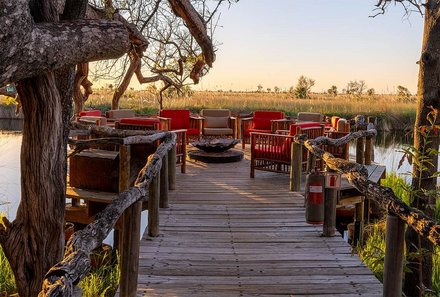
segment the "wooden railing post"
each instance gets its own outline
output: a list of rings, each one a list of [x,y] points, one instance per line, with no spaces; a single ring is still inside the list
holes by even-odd
[[[325,237],[331,237],[335,235],[336,225],[336,207],[337,201],[338,189],[328,188],[329,189],[325,189],[324,206],[324,213],[323,236]]]
[[[383,296],[390,297],[401,297],[402,295],[403,260],[404,254],[404,243],[405,223],[397,217],[389,214],[387,217],[386,234],[386,247],[385,254],[384,273],[383,292]]]
[[[300,191],[301,180],[302,162],[302,145],[294,142],[292,140],[291,150],[291,154],[290,175],[290,191]]]
[[[372,161],[373,153],[373,137],[366,137],[365,144],[365,165],[371,165]]]
[[[168,178],[169,190],[175,190],[176,184],[176,161],[177,163],[176,156],[176,145],[177,144],[173,145],[172,149],[168,151]]]
[[[360,203],[356,203],[354,229],[353,240],[353,244],[355,247],[358,243],[363,246],[363,239],[364,219],[364,202],[365,198],[363,197],[362,197],[362,201]]]
[[[365,144],[364,137],[361,137],[356,140],[356,163],[361,164],[365,164],[364,160],[365,148]],[[358,131],[361,130],[363,129],[359,129]]]
[[[121,266],[120,289],[120,297],[132,297],[136,296],[137,286],[137,281],[139,258],[140,232],[142,202],[138,201],[126,209],[122,217],[122,240],[120,243]],[[119,193],[129,188],[130,169],[130,146],[125,145],[121,145],[119,151],[120,164],[119,169]]]
[[[166,154],[162,159],[162,166],[160,172],[160,208],[167,208],[169,207],[168,200],[168,193],[169,187],[168,182],[169,184],[168,177],[168,157]]]
[[[159,207],[160,185],[160,176],[156,175],[153,179],[150,188],[150,193],[148,201],[148,235],[151,237],[157,237],[159,234]]]
[[[371,164],[374,159],[374,149],[373,140],[374,140],[373,136],[370,136],[365,138],[365,153],[364,151],[365,157],[365,165],[371,165]],[[369,117],[368,116],[367,122],[370,123],[373,119]]]

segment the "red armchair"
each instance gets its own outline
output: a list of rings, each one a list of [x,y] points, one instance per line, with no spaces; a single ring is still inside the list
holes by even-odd
[[[284,113],[279,111],[254,111],[253,117],[241,119],[242,146],[243,150],[245,147],[245,143],[250,143],[250,135],[252,132],[267,133],[271,133],[275,132],[272,126],[272,120],[279,120],[284,118]]]
[[[99,110],[89,110],[85,111],[80,111],[76,119],[77,121],[78,122],[86,124],[95,124],[93,125],[103,126],[107,125],[107,121],[106,117],[103,117],[101,111]]]
[[[293,136],[297,134],[306,134],[310,140],[311,139],[324,135],[324,126],[320,123],[309,122],[307,123],[291,124],[288,135],[252,132],[251,135],[251,158],[250,177],[254,178],[255,174],[255,170],[259,170],[282,173],[290,173],[291,167],[291,149]],[[302,171],[306,171],[308,158],[308,150],[304,147],[302,150]],[[318,168],[322,167],[321,160],[317,160],[316,167]]]
[[[186,134],[187,138],[195,139],[199,139],[200,137],[202,118],[198,117],[191,116],[189,110],[160,110],[160,116],[158,117],[161,122],[161,129],[169,131],[185,129],[187,130]]]

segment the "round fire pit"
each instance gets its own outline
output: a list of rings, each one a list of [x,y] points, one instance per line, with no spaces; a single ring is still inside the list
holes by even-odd
[[[210,153],[215,153],[224,152],[232,148],[238,143],[239,143],[239,140],[235,139],[201,139],[203,140],[192,142],[191,144],[195,147],[205,152]]]
[[[203,162],[208,163],[222,163],[237,162],[243,159],[244,152],[233,149],[232,148],[240,141],[235,139],[205,139],[191,143],[195,147],[199,150],[193,150],[188,152],[188,156],[192,159]]]

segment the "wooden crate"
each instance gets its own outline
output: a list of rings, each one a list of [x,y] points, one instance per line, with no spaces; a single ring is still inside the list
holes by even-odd
[[[70,186],[83,189],[90,189],[117,193],[119,189],[119,153],[115,151],[111,151],[94,149],[88,149],[74,156],[70,159],[69,170]]]

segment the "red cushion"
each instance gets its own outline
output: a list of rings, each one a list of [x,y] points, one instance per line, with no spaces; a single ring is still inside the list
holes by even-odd
[[[188,129],[190,126],[190,120],[189,116],[185,118],[178,117],[172,118],[171,119],[171,130],[186,129]]]
[[[190,135],[199,135],[199,129],[195,128],[188,128],[187,131],[187,133],[185,134]]]
[[[331,126],[336,129],[337,128],[337,124],[340,119],[340,117],[336,116],[332,116],[331,119]]]
[[[264,130],[271,130],[271,118],[253,118],[252,122],[251,129]]]
[[[190,111],[188,110],[162,110],[160,111],[160,115],[161,117],[172,118],[189,118],[190,116]]]
[[[284,114],[283,112],[275,111],[255,111],[253,115],[255,120],[255,118],[267,118],[272,120],[277,119],[282,119],[284,118]]]
[[[158,127],[160,127],[160,121],[158,119],[150,118],[122,118],[118,121],[122,124],[131,124],[145,126],[151,126],[157,124],[159,124]]]
[[[285,146],[277,146],[271,145],[273,146],[269,146],[259,147],[254,149],[254,153],[256,158],[264,158],[269,160],[273,159],[274,160],[289,161],[290,159],[290,151],[285,149]]]
[[[292,136],[296,135],[297,126],[303,129],[306,128],[321,127],[321,124],[318,122],[302,122],[304,123],[299,123],[290,125],[290,131],[289,135]]]
[[[246,129],[248,130],[244,131],[244,135],[246,136],[250,136],[251,131],[252,132],[265,133],[271,133],[271,130],[254,129]]]
[[[82,116],[102,116],[102,114],[100,110],[90,110],[86,111],[81,111],[79,114],[80,118]]]
[[[285,118],[283,112],[265,111],[255,111],[253,115],[251,129],[264,130],[270,130],[271,128],[271,120],[281,119]]]

